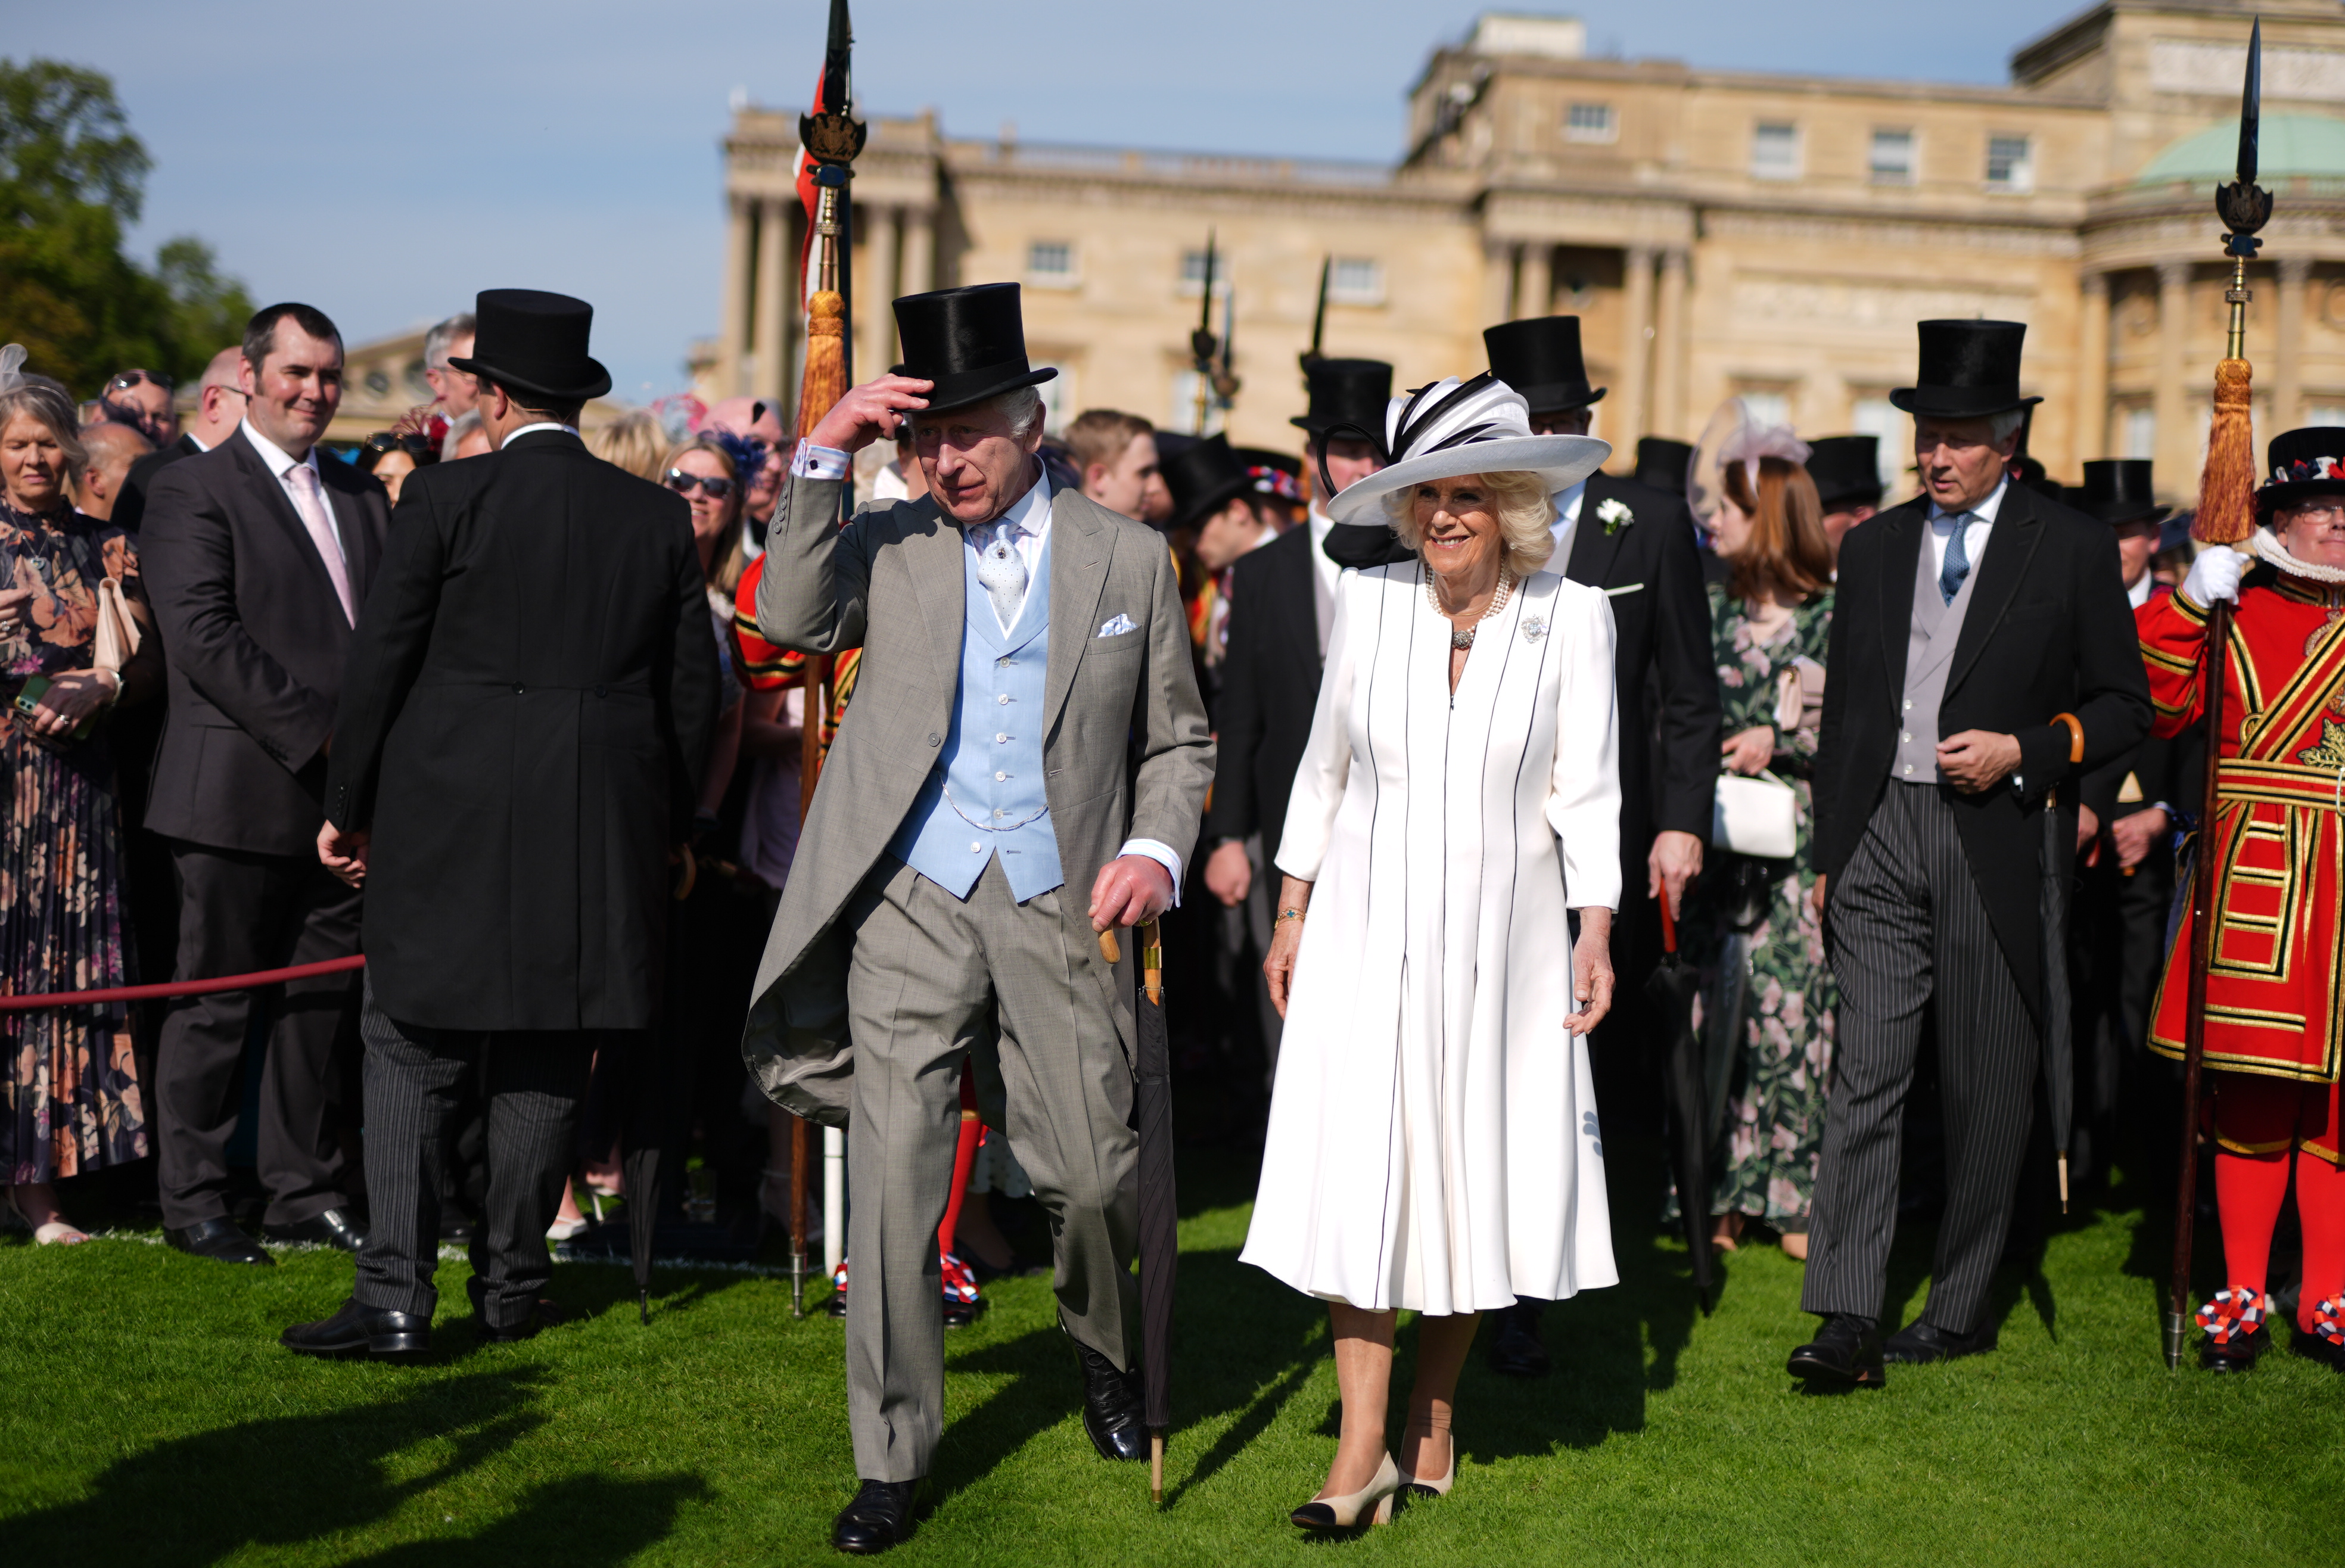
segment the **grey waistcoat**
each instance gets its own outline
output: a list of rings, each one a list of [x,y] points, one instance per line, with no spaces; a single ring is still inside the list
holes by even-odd
[[[1934,756],[1940,724],[1939,714],[1954,655],[1980,572],[1976,559],[1951,604],[1942,601],[1926,532],[1917,556],[1897,752],[1891,775],[1893,781],[1914,784],[1934,784],[1943,779]]]

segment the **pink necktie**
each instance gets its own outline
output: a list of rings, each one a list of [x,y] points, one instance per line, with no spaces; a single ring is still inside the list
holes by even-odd
[[[306,461],[290,470],[294,503],[328,572],[347,620],[355,626],[356,609],[341,546],[323,498],[317,473]]]

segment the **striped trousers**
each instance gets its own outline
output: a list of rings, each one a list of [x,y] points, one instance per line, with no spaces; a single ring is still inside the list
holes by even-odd
[[[358,1259],[355,1299],[363,1306],[431,1316],[435,1309],[442,1167],[449,1138],[467,1102],[485,1052],[487,1193],[470,1253],[473,1274],[468,1284],[475,1316],[496,1328],[516,1327],[530,1316],[552,1272],[546,1237],[573,1164],[577,1115],[596,1045],[615,1037],[591,1031],[458,1031],[396,1023],[379,1008],[370,979],[364,990],[360,1028],[365,1049],[365,1158],[370,1207],[369,1238]]]
[[[1802,1305],[1805,1311],[1880,1318],[1898,1201],[1902,1119],[1927,1007],[1934,1006],[1945,1142],[1947,1197],[1924,1319],[1950,1333],[1974,1332],[1984,1318],[1991,1279],[2004,1247],[2030,1124],[2039,1048],[2037,1027],[1998,946],[1961,845],[1945,786],[1889,784],[1849,865],[1831,882],[1826,943],[1840,992],[1834,1056]]]

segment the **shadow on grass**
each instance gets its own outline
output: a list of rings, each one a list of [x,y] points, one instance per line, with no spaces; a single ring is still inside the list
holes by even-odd
[[[468,1373],[408,1387],[393,1398],[299,1415],[251,1421],[166,1442],[117,1462],[96,1479],[85,1498],[19,1517],[9,1525],[10,1558],[25,1562],[134,1561],[144,1568],[197,1568],[254,1549],[299,1545],[379,1524],[418,1496],[479,1470],[546,1421],[534,1399],[539,1375],[533,1368]],[[516,1515],[468,1540],[413,1543],[365,1560],[373,1563],[447,1561],[527,1561],[566,1520],[594,1519],[597,1528],[569,1542],[560,1558],[568,1564],[616,1563],[667,1533],[678,1505],[703,1490],[696,1476],[623,1482],[593,1474],[552,1482],[533,1492]],[[404,1374],[360,1362],[346,1369],[352,1382],[380,1387]],[[421,1457],[406,1452],[419,1444],[436,1444]]]

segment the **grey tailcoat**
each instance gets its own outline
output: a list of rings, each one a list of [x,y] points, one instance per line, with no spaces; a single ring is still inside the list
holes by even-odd
[[[756,982],[743,1050],[766,1095],[793,1111],[830,1125],[846,1125],[852,1060],[846,981],[850,937],[837,923],[904,819],[939,756],[957,697],[966,596],[963,531],[929,499],[868,508],[838,527],[841,483],[792,477],[773,519],[756,604],[760,632],[776,645],[817,654],[863,648],[855,694],[828,755]],[[1091,880],[1130,837],[1154,839],[1188,859],[1213,772],[1213,746],[1195,681],[1174,566],[1162,535],[1056,486],[1051,498],[1050,639],[1045,690],[1045,787],[1068,889],[1062,901],[1072,949],[1087,955],[1076,984],[1097,984],[1108,998],[1127,1061],[1135,1047],[1130,945],[1115,968],[1101,958],[1086,915]],[[1121,616],[1134,629],[1100,636]],[[1036,976],[1034,984],[1067,983],[1068,976]]]

